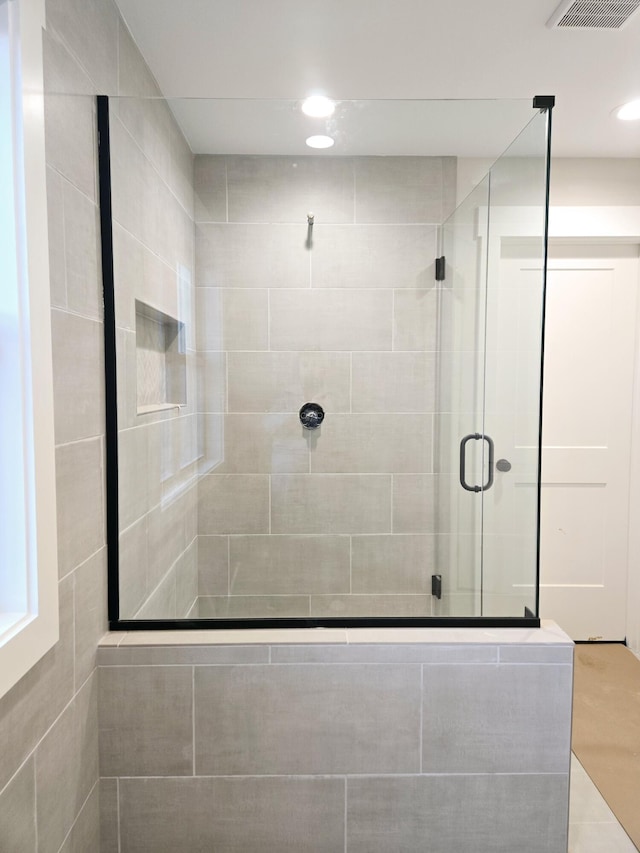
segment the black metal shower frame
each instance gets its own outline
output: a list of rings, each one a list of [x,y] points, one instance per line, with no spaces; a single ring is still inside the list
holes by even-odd
[[[117,359],[113,245],[109,111],[109,96],[99,94],[96,99],[97,119],[99,198],[102,273],[104,300],[105,439],[106,451],[106,514],[109,630],[115,631],[158,630],[198,630],[304,628],[400,628],[407,627],[454,628],[539,628],[540,540],[542,402],[544,369],[545,312],[547,279],[550,170],[552,111],[556,101],[553,96],[537,96],[532,100],[534,108],[548,113],[547,133],[543,273],[541,372],[540,379],[537,505],[538,511],[536,553],[536,614],[527,609],[523,617],[368,617],[338,618],[326,617],[219,619],[119,619],[119,543]]]

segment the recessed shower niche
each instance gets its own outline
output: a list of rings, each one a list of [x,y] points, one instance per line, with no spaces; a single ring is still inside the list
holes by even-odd
[[[186,405],[187,400],[185,327],[183,323],[143,302],[135,299],[136,373],[137,414],[145,414]]]
[[[340,101],[328,120],[304,116],[300,102],[137,98],[99,99],[102,231],[112,239],[113,278],[105,265],[105,334],[111,335],[115,366],[107,359],[110,621],[114,628],[381,625],[397,624],[537,624],[541,365],[545,276],[550,100],[505,102]],[[310,154],[304,139],[319,132],[333,136],[334,147]],[[320,429],[306,429],[300,415],[312,404],[324,415]],[[480,157],[489,169],[478,182],[466,179]]]

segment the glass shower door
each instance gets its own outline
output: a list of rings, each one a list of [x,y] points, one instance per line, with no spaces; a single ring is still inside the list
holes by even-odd
[[[486,481],[485,462],[487,443],[484,439],[484,386],[486,335],[485,325],[487,290],[486,246],[489,202],[489,176],[487,176],[444,223],[441,234],[441,253],[445,259],[445,280],[439,283],[439,347],[437,378],[438,413],[435,417],[434,468],[436,483],[437,572],[442,576],[442,598],[435,602],[435,616],[480,616],[482,611],[482,488]]]
[[[437,571],[442,577],[442,598],[437,602],[435,615],[513,617],[537,615],[541,395],[545,269],[545,224],[547,204],[547,166],[548,112],[539,112],[443,226],[441,247],[446,267],[445,280],[440,283],[438,392],[439,404],[435,418],[434,468],[438,494]]]

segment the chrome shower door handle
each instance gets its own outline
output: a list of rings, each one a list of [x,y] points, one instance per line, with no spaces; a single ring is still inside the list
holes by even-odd
[[[463,437],[460,443],[460,484],[465,490],[476,493],[486,491],[492,487],[494,479],[494,442],[488,435],[484,435],[477,433],[472,433]],[[485,440],[488,445],[488,477],[486,482],[483,486],[475,485],[469,485],[466,481],[466,444],[472,440]]]

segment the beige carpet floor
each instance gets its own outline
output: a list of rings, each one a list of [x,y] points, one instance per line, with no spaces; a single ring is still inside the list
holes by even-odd
[[[575,663],[573,723],[573,751],[636,846],[640,849],[640,661],[622,644],[582,644],[576,646]]]

